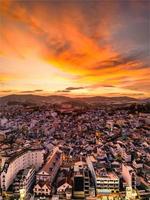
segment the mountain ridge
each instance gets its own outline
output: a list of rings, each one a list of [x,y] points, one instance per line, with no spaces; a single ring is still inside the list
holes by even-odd
[[[95,104],[102,103],[100,104],[113,103],[127,103],[146,102],[150,102],[150,98],[143,99],[139,99],[131,97],[125,96],[119,96],[111,97],[101,96],[83,97],[69,97],[61,95],[52,95],[46,96],[30,94],[11,94],[13,95],[9,95],[1,97],[0,98],[0,104],[6,104],[9,102],[17,102],[24,103],[28,102],[33,103],[46,103],[55,104],[59,104],[67,102],[78,102],[90,104]]]

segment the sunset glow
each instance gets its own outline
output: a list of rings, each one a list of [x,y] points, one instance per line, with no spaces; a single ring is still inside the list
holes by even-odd
[[[149,7],[150,1],[113,1],[109,0],[103,1],[57,0],[44,1],[10,0],[1,1],[0,8],[0,96],[16,93],[29,93],[45,95],[51,94],[76,96],[81,95],[132,96],[141,98],[150,96],[150,16]]]

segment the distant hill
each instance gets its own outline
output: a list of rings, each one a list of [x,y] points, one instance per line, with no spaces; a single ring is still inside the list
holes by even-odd
[[[38,104],[43,103],[49,103],[53,104],[62,103],[70,100],[70,98],[69,97],[53,95],[51,96],[42,96],[29,94],[28,96],[28,94],[22,95],[17,95],[13,94],[15,95],[11,95],[5,96],[0,98],[0,104],[7,104],[9,102],[13,102],[28,103],[26,102]]]
[[[11,102],[28,103],[42,104],[46,103],[53,104],[59,104],[67,102],[73,103],[96,104],[115,104],[132,103],[136,103],[141,102],[139,103],[146,102],[150,102],[150,99],[140,100],[133,98],[125,96],[119,97],[106,97],[102,96],[86,97],[74,98],[63,96],[54,95],[48,96],[42,96],[29,94],[19,95],[13,94],[15,95],[10,95],[2,97],[0,97],[0,104],[6,104]]]
[[[150,103],[150,98],[148,98],[140,100],[141,103]]]
[[[89,104],[95,104],[99,103],[101,104],[105,103],[103,104],[112,103],[123,103],[136,102],[137,100],[137,99],[125,96],[119,97],[108,97],[100,96],[96,96],[94,97],[90,97],[78,98],[76,99],[81,100]]]

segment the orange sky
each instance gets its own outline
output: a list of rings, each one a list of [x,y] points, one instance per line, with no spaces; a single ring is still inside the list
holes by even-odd
[[[6,95],[14,93],[58,94],[59,95],[92,95],[121,96],[127,95],[141,98],[150,96],[150,26],[150,2],[146,0],[141,2],[140,0],[132,1],[114,1],[110,0],[100,1],[57,0],[45,1],[6,0],[1,2],[0,9],[0,91],[0,95]]]

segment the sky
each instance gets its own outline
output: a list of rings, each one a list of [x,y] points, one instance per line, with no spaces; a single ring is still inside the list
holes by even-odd
[[[32,94],[49,95],[53,94],[58,95],[81,96],[130,96],[140,98],[145,98],[150,97],[150,1],[148,0],[52,0],[0,0],[0,96],[12,94]]]

